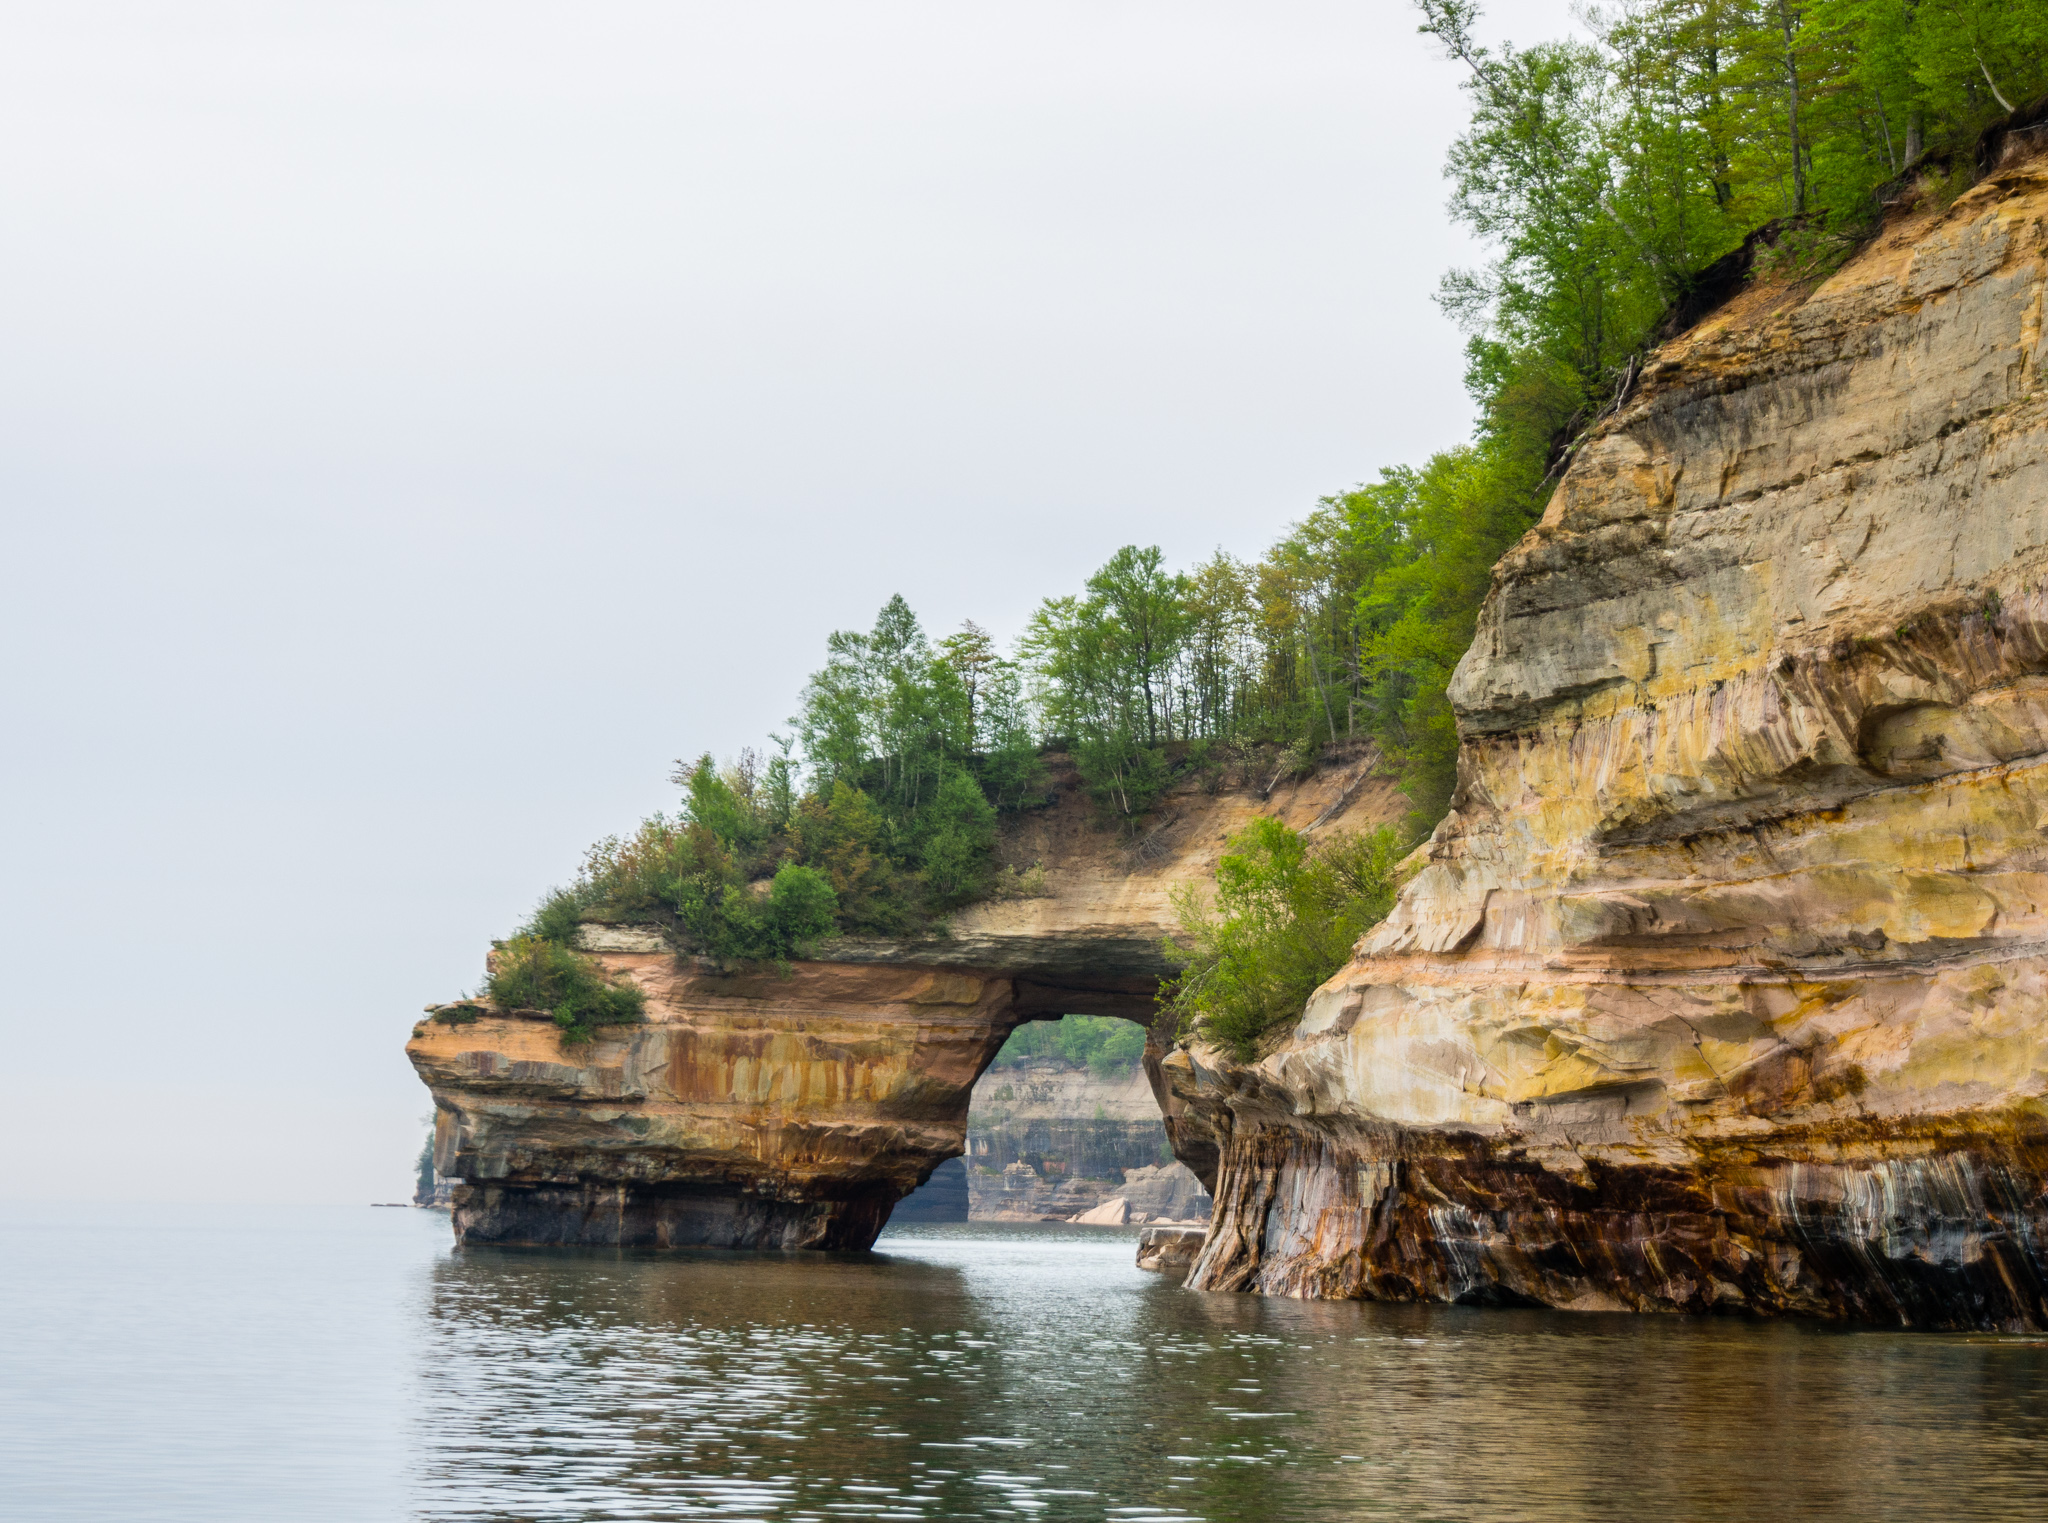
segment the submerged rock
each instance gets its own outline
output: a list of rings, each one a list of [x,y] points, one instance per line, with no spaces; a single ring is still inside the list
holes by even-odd
[[[1215,1225],[1190,1284],[1295,1295],[1806,1314],[1936,1326],[2048,1327],[2048,379],[2048,158],[2006,165],[1952,205],[1909,213],[1822,283],[1758,285],[1652,358],[1640,387],[1579,453],[1540,524],[1504,559],[1452,688],[1463,740],[1456,797],[1393,912],[1276,1046],[1248,1067],[1205,1048],[1167,1058],[1187,1152],[1202,1129],[1220,1158]]]
[[[1147,1228],[1140,1236],[1135,1266],[1141,1270],[1184,1275],[1195,1264],[1206,1238],[1206,1229],[1198,1227],[1160,1226]]]

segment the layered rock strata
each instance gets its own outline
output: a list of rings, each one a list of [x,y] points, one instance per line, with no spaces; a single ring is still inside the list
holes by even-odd
[[[905,963],[797,963],[787,973],[730,970],[678,953],[653,929],[587,927],[586,948],[648,992],[649,1020],[603,1030],[592,1044],[566,1050],[546,1013],[490,1012],[463,1024],[423,1021],[408,1050],[437,1102],[437,1168],[464,1181],[454,1189],[456,1229],[463,1241],[787,1247],[867,1247],[898,1201],[962,1146],[967,1098],[975,1078],[1019,1021],[1085,1006],[1097,1013],[1152,1016],[1149,989],[1033,985],[1004,970],[962,970]]]
[[[1758,285],[1654,357],[1636,391],[1584,447],[1538,526],[1504,559],[1452,691],[1463,737],[1457,798],[1391,915],[1276,1047],[1250,1066],[1201,1048],[1167,1060],[1171,1084],[1221,1160],[1215,1224],[1190,1284],[1295,1295],[1795,1313],[1926,1325],[2048,1327],[2048,343],[2048,158],[2006,164],[1951,206],[1910,212],[1823,282]]]
[[[454,1228],[461,1242],[866,1248],[895,1206],[945,1159],[963,1154],[971,1087],[1018,1023],[1075,1012],[1153,1022],[1175,885],[1207,879],[1225,838],[1255,814],[1276,813],[1302,827],[1374,823],[1401,807],[1369,752],[1346,753],[1298,781],[1245,776],[1178,788],[1141,839],[1129,842],[1094,825],[1071,770],[1052,757],[1054,802],[1010,824],[1003,847],[1011,863],[1043,866],[1047,896],[977,906],[956,916],[947,936],[918,943],[838,940],[787,971],[725,967],[682,951],[661,926],[584,926],[583,948],[647,992],[645,1023],[604,1029],[592,1044],[566,1047],[546,1013],[499,1010],[470,1000],[440,1007],[416,1025],[407,1053],[436,1100],[436,1171],[453,1181]],[[1174,1103],[1159,1081],[1162,1038],[1148,1037],[1147,1085],[1172,1132]]]

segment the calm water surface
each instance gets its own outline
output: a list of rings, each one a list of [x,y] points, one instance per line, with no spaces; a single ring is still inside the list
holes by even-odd
[[[8,1209],[0,1217],[7,1336],[0,1343],[0,1515],[10,1519],[1097,1519],[2014,1519],[2037,1515],[2048,1479],[2048,1342],[1675,1319],[1283,1302],[1188,1293],[1132,1268],[1133,1234],[1115,1229],[927,1227],[887,1235],[871,1257],[450,1250],[445,1215],[399,1210]]]

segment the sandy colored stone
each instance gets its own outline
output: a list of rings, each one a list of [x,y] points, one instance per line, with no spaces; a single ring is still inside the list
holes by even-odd
[[[1104,1201],[1099,1205],[1069,1218],[1074,1224],[1123,1226],[1130,1220],[1130,1206],[1127,1199],[1119,1195]]]

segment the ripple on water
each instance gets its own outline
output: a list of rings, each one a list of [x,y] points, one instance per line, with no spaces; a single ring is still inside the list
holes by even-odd
[[[1998,1519],[2033,1516],[2048,1478],[2048,1349],[2041,1340],[1854,1332],[1781,1324],[1307,1303],[1193,1294],[1132,1268],[1132,1236],[1112,1229],[927,1228],[886,1237],[875,1256],[449,1251],[421,1215],[378,1213],[155,1227],[137,1256],[131,1220],[17,1230],[0,1248],[20,1316],[0,1343],[0,1516],[39,1520],[567,1520],[1085,1519],[1140,1523],[1289,1519],[1555,1520]]]
[[[1693,1518],[1748,1518],[1797,1503],[1805,1516],[1904,1517],[1938,1471],[1951,1516],[1993,1516],[2041,1479],[2039,1453],[2014,1439],[2043,1436],[2040,1355],[2009,1348],[1987,1357],[1959,1341],[1829,1333],[1807,1328],[1276,1302],[1190,1294],[1131,1269],[1129,1237],[978,1228],[921,1230],[885,1240],[877,1256],[463,1254],[437,1272],[422,1363],[421,1504],[430,1516],[872,1518],[1099,1518],[1133,1523],[1275,1517],[1622,1518],[1680,1505]]]

